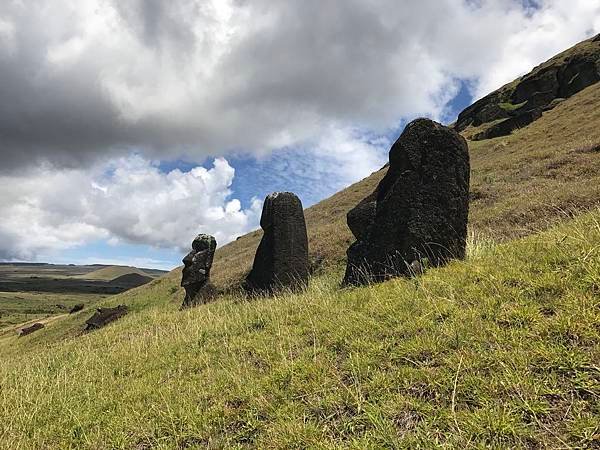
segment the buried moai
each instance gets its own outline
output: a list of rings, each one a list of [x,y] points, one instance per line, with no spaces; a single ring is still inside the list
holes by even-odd
[[[44,324],[40,323],[35,323],[31,325],[23,328],[19,330],[19,337],[25,336],[44,328]]]
[[[244,288],[251,293],[272,293],[277,290],[286,289],[294,291],[302,290],[308,285],[309,271],[307,230],[301,201],[295,194],[288,192],[276,192],[267,196],[264,203],[260,223],[264,233],[256,253],[252,269],[245,281]]]
[[[418,274],[425,265],[438,266],[453,258],[463,258],[465,254],[467,230],[470,168],[468,148],[464,138],[451,129],[428,119],[417,119],[409,124],[390,150],[388,171],[373,194],[362,201],[347,215],[348,225],[357,240],[347,251],[347,266],[343,285],[358,285],[376,281],[381,281],[394,276]]]
[[[192,244],[192,249],[183,259],[184,267],[182,273],[181,287],[184,287],[186,294],[181,308],[191,307],[198,304],[205,303],[214,297],[214,289],[210,282],[210,272],[217,244],[214,237],[206,234],[200,234],[194,240]]]
[[[89,318],[86,322],[85,330],[90,331],[95,330],[101,328],[114,321],[124,316],[128,313],[129,309],[126,305],[119,305],[115,307],[96,308],[97,309],[93,316]]]

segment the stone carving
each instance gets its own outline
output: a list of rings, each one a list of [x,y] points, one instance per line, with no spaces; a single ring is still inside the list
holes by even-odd
[[[439,266],[452,258],[463,258],[465,253],[468,214],[470,166],[466,141],[452,129],[427,119],[417,119],[409,124],[391,149],[389,157],[390,161],[388,172],[375,191],[348,214],[348,224],[357,239],[347,251],[347,266],[343,285],[357,285],[401,275],[421,274],[423,265]],[[363,225],[369,215],[371,218],[367,226]],[[374,207],[369,206],[374,200]]]
[[[200,234],[194,240],[192,244],[192,249],[183,259],[184,267],[182,273],[182,277],[181,286],[184,287],[186,294],[182,306],[184,308],[191,307],[201,303],[205,303],[214,297],[215,293],[215,289],[210,283],[210,273],[217,244],[214,237],[206,234]]]
[[[251,272],[247,276],[244,286],[248,292],[265,292],[269,293],[281,289],[289,289],[293,291],[304,289],[308,285],[309,270],[307,233],[302,204],[300,200],[295,194],[288,192],[276,192],[267,196],[264,203],[260,224],[264,234],[257,250]]]
[[[94,315],[86,321],[86,326],[85,330],[89,331],[101,328],[114,321],[122,317],[128,313],[128,307],[124,305],[120,305],[112,308],[98,308]]]

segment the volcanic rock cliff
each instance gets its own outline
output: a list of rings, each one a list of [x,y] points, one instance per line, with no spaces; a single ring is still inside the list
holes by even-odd
[[[562,101],[587,87],[600,81],[600,34],[593,38],[582,42],[533,69],[533,71],[483,98],[464,110],[459,116],[454,128],[460,133],[473,127],[472,133],[465,133],[473,140],[482,140],[507,135],[516,129],[521,128],[540,118],[543,112],[553,108]]]

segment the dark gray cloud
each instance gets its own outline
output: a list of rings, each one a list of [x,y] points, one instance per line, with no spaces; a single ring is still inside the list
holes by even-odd
[[[381,130],[396,124],[401,118],[421,114],[436,116],[454,92],[457,78],[472,78],[480,95],[599,28],[600,7],[595,0],[545,1],[534,12],[523,9],[520,1],[512,0],[423,0],[398,3],[394,0],[310,0],[294,2],[223,0],[123,1],[99,0],[39,0],[31,2],[5,1],[0,6],[0,148],[3,171],[47,161],[59,166],[78,166],[134,150],[153,158],[189,157],[198,160],[236,148],[258,153],[317,139],[332,128],[360,127]]]

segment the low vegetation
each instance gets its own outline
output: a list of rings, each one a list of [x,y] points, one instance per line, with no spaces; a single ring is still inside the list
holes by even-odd
[[[509,102],[504,102],[499,104],[499,106],[503,109],[507,111],[513,111],[517,110],[526,104],[528,102],[524,102],[517,104],[513,104]]]
[[[9,342],[1,348],[8,356],[0,368],[0,441],[5,448],[49,448],[254,447],[263,448],[351,447],[356,448],[457,446],[536,447],[588,447],[600,444],[600,211],[594,211],[544,233],[507,243],[470,242],[468,260],[430,271],[417,279],[398,279],[371,287],[339,290],[340,270],[315,278],[308,293],[247,301],[234,297],[180,312],[177,303],[168,301],[176,279],[167,277],[109,300],[131,305],[135,312],[104,329],[50,346],[32,335],[18,339],[29,347],[24,355]]]

